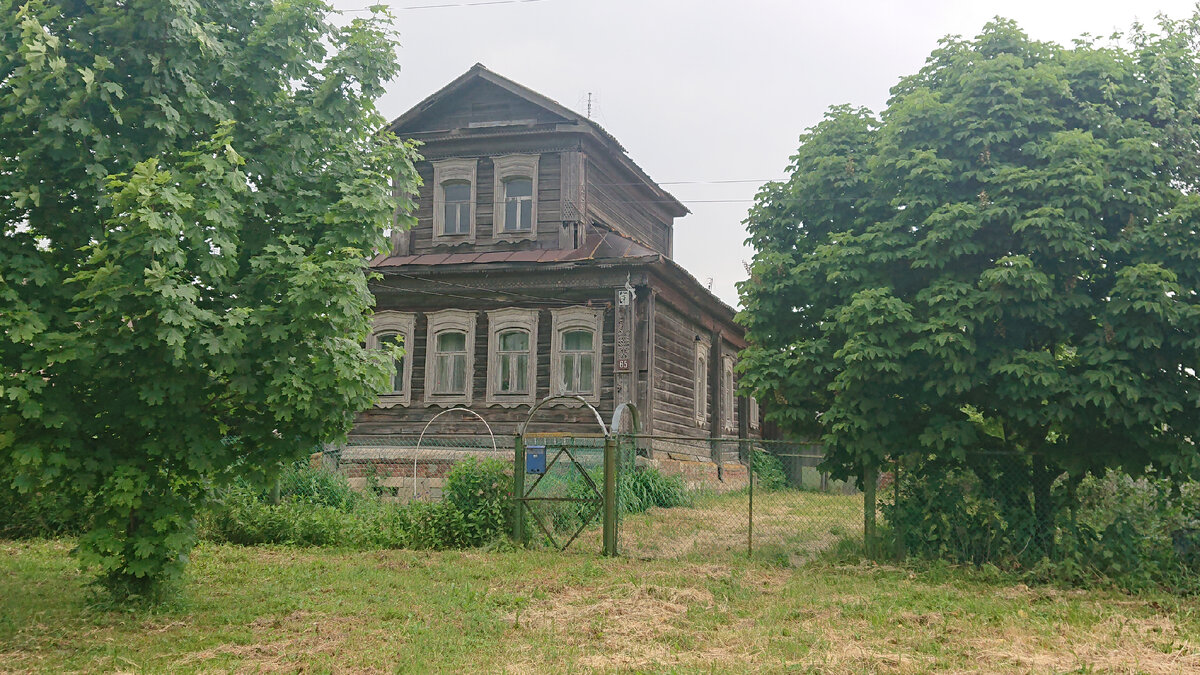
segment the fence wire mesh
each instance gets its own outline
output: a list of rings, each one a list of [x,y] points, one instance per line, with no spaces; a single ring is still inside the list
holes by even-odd
[[[386,499],[401,501],[435,501],[441,499],[447,473],[457,464],[469,458],[481,460],[490,458],[511,464],[514,450],[513,436],[478,434],[427,434],[421,435],[393,435],[353,436],[341,447],[327,449],[323,456],[326,465],[343,473],[355,489],[372,491]]]
[[[638,558],[703,558],[732,553],[752,553],[796,564],[839,549],[862,549],[865,506],[862,493],[850,483],[832,480],[817,468],[823,458],[820,447],[814,444],[752,439],[690,438],[645,435],[625,438],[622,445],[638,452],[631,464],[632,451],[624,452],[618,495],[621,500],[620,553]]]

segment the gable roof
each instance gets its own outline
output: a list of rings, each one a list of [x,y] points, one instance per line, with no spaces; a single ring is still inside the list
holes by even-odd
[[[477,62],[467,71],[392,121],[385,129],[403,136],[405,128],[409,128],[439,103],[451,96],[479,82],[486,82],[505,90],[515,96],[544,109],[568,121],[594,137],[609,149],[614,159],[641,180],[656,196],[661,204],[677,218],[691,212],[682,203],[661,187],[639,166],[629,158],[624,147],[613,136],[592,120],[569,109],[544,95],[497,74]]]

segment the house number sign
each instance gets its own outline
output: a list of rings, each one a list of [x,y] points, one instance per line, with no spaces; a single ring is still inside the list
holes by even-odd
[[[615,372],[630,372],[632,368],[632,348],[633,344],[632,333],[632,310],[631,293],[625,289],[619,289],[617,293],[617,307],[615,313]]]

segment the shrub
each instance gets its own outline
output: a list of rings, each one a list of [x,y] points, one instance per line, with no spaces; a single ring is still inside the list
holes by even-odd
[[[1051,495],[1057,504],[1052,541],[1042,547],[1037,544],[1031,487],[1013,478],[1020,474],[1017,458],[1002,458],[969,468],[951,463],[921,462],[903,472],[899,487],[899,500],[885,500],[881,505],[887,533],[900,538],[906,553],[916,557],[979,565],[992,564],[1003,570],[1027,573],[1033,579],[1084,585],[1104,580],[1130,590],[1153,588],[1194,592],[1200,590],[1200,484],[1191,483],[1174,490],[1168,481],[1148,478],[1135,479],[1114,470],[1101,477],[1086,475],[1075,484],[1063,477],[1054,483]]]
[[[634,513],[643,512],[653,507],[670,508],[689,505],[691,501],[682,477],[678,475],[669,476],[661,473],[658,469],[650,467],[624,475],[619,483],[618,502],[622,513]]]
[[[485,459],[481,461],[472,457],[455,465],[447,475],[443,491],[443,501],[451,511],[456,512],[461,518],[454,523],[446,522],[447,527],[457,527],[462,531],[455,534],[462,546],[482,546],[503,535],[511,521],[512,510],[511,491],[512,479],[511,466],[496,459]]]
[[[87,507],[88,500],[84,499],[84,509],[70,509],[71,503],[60,492],[50,491],[21,493],[14,487],[11,472],[0,468],[0,538],[20,538],[53,537],[79,534],[85,528],[86,522],[82,514]]]
[[[280,504],[271,504],[265,492],[244,483],[225,491],[199,516],[200,536],[207,540],[245,545],[274,544],[360,548],[422,548],[439,549],[475,547],[490,543],[506,533],[511,512],[508,491],[511,480],[503,463],[496,460],[479,461],[472,459],[456,465],[447,476],[442,502],[401,504],[383,500],[377,495],[352,492],[347,480],[339,474],[300,463],[286,469],[281,478]]]
[[[785,489],[789,486],[782,460],[773,454],[755,447],[752,451],[751,470],[757,487],[763,490],[771,491]]]
[[[352,489],[345,476],[337,472],[311,466],[309,460],[305,459],[286,467],[278,477],[281,498],[344,509],[353,505],[360,495]]]

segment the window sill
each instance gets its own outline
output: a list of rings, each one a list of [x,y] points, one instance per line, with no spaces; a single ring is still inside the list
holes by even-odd
[[[527,407],[531,406],[536,402],[536,398],[532,395],[522,395],[509,397],[493,396],[487,397],[486,404],[489,407],[497,407],[508,408]]]
[[[376,408],[387,409],[399,406],[408,406],[410,402],[409,396],[404,394],[385,394],[380,395],[375,405]]]

